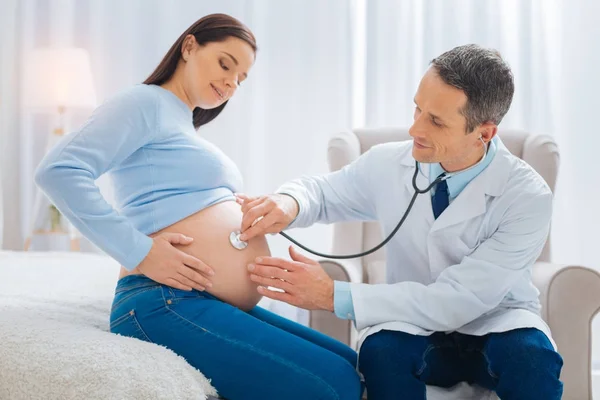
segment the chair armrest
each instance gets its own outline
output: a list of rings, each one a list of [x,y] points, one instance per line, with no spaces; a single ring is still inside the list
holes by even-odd
[[[340,319],[333,313],[327,311],[317,310],[309,311],[309,326],[314,329],[338,340],[347,345],[353,347],[356,340],[356,330],[353,325],[352,321]],[[357,283],[362,282],[362,266],[359,260],[321,260],[320,264],[333,280]]]
[[[322,259],[318,261],[324,269],[333,280],[335,280],[353,283],[363,283],[363,276],[364,276],[362,264],[359,259],[339,260]]]
[[[543,262],[539,262],[534,265],[532,274],[533,282],[540,291],[540,299],[542,306],[542,316],[551,329],[553,338],[564,361],[561,378],[564,384],[564,399],[592,399],[591,362],[592,320],[600,308],[600,274],[593,269],[577,266],[566,266]]]

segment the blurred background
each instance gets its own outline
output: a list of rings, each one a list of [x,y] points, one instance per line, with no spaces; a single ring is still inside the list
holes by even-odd
[[[220,11],[238,18],[253,30],[260,46],[255,67],[221,117],[198,132],[216,144],[238,164],[245,178],[245,193],[260,194],[272,191],[285,181],[305,174],[327,173],[326,152],[329,135],[356,127],[411,126],[414,90],[432,58],[458,45],[473,43],[498,49],[513,69],[517,88],[512,108],[499,128],[516,128],[554,136],[560,146],[561,160],[553,223],[553,261],[600,268],[600,255],[595,251],[600,215],[597,204],[600,193],[600,118],[600,2],[593,0],[206,0],[0,0],[0,215],[0,248],[19,251],[32,230],[36,197],[32,175],[53,136],[48,134],[59,125],[66,133],[82,124],[95,106],[120,90],[144,80],[180,34],[199,17]],[[42,101],[31,101],[32,93],[62,77],[78,82],[59,116],[57,99],[49,95]],[[314,248],[327,251],[331,243],[329,226],[292,231],[292,235]],[[273,253],[285,257],[287,244],[281,237],[270,237]],[[110,183],[103,178],[98,182],[107,198],[111,199]],[[594,345],[594,365],[600,370],[600,345]],[[302,321],[303,312],[283,308],[287,315]],[[47,54],[41,48],[56,50]]]

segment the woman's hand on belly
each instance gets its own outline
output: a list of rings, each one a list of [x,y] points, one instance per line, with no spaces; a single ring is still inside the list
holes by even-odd
[[[175,288],[189,291],[193,289],[201,291],[213,286],[210,278],[215,274],[213,270],[201,260],[175,247],[174,245],[187,246],[193,243],[194,239],[179,233],[163,232],[153,237],[153,244],[149,253],[144,259],[135,269],[155,281]]]
[[[248,246],[242,250],[235,249],[229,241],[230,232],[240,229],[242,214],[239,205],[233,201],[227,201],[212,206],[186,218],[166,228],[165,231],[175,231],[194,238],[194,242],[184,246],[177,246],[184,252],[201,260],[215,270],[215,275],[211,277],[212,287],[205,290],[209,293],[228,303],[244,310],[248,310],[254,307],[262,297],[257,288],[257,284],[251,280],[246,266],[257,257],[270,255],[268,244],[264,236],[258,236],[248,241]]]

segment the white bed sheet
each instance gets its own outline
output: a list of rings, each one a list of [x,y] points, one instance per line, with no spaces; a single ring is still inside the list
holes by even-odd
[[[118,273],[119,265],[107,256],[85,253],[48,253],[0,251],[0,398],[16,400],[23,399],[205,399],[207,394],[216,394],[208,380],[181,357],[161,346],[108,333],[110,307]]]

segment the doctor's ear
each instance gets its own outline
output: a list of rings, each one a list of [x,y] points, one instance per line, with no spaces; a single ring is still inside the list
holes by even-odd
[[[480,139],[481,140],[487,143],[493,139],[493,138],[496,134],[498,129],[496,124],[489,122],[481,125],[478,130],[478,135]]]

